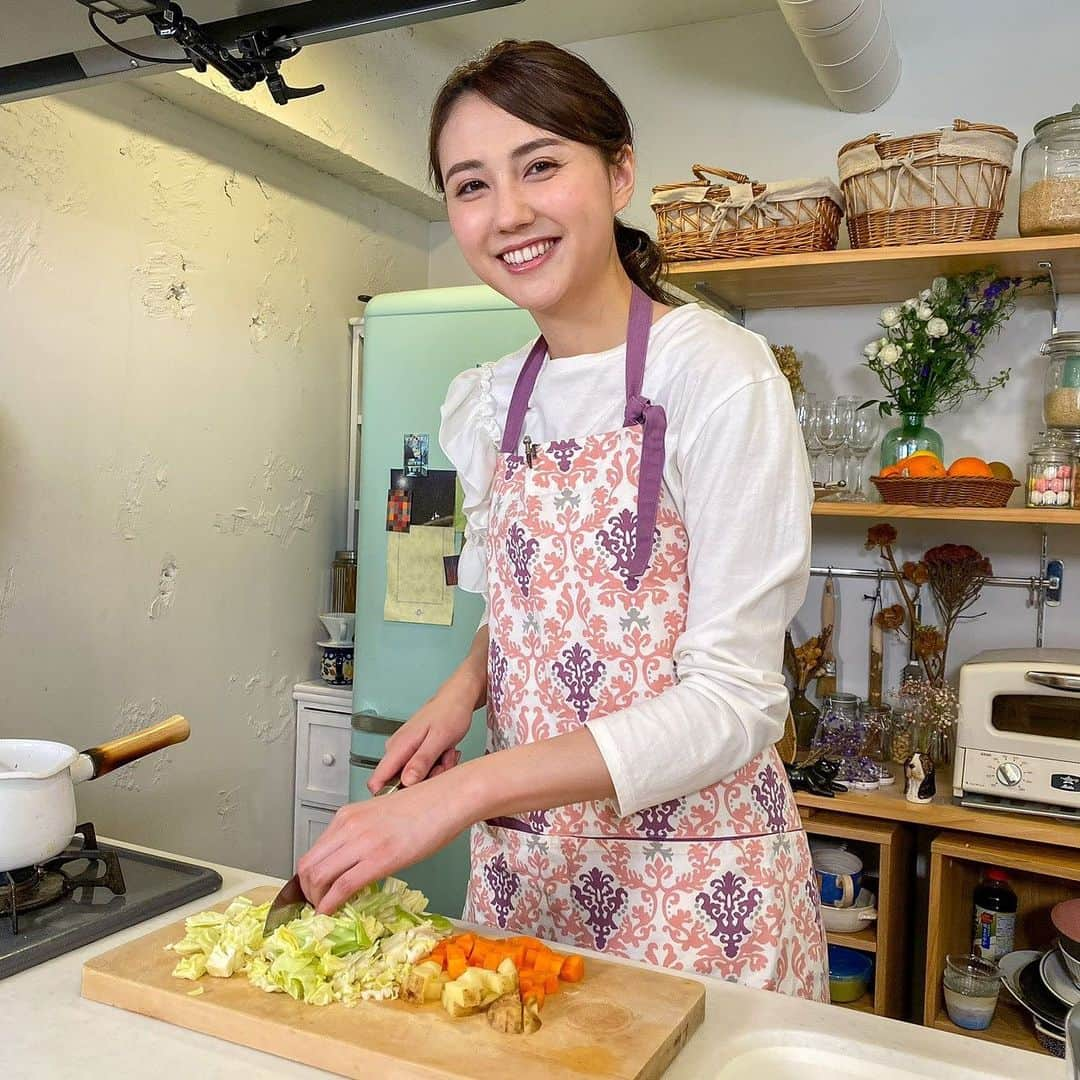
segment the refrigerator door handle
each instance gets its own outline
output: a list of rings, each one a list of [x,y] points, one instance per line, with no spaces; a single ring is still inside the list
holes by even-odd
[[[350,766],[373,770],[380,764],[380,760],[362,754],[351,753],[349,757],[349,762]]]
[[[362,712],[353,715],[351,723],[352,730],[381,735],[392,735],[403,725],[404,721],[387,718],[371,712]]]

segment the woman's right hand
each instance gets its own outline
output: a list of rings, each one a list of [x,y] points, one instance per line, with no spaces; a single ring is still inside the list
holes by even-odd
[[[456,766],[462,757],[456,747],[466,736],[470,728],[474,709],[469,702],[446,692],[435,696],[423,706],[400,728],[387,741],[384,755],[368,782],[368,788],[374,794],[400,773],[404,786],[411,786]]]

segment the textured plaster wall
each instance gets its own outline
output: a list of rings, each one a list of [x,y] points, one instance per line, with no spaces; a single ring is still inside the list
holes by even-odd
[[[356,294],[424,286],[428,259],[426,221],[284,155],[162,101],[135,84],[117,85],[0,108],[0,735],[57,739],[83,748],[181,711],[192,721],[192,740],[78,789],[79,817],[96,821],[102,833],[232,864],[285,874],[291,865],[293,683],[315,674],[329,561],[344,539],[348,404],[348,317],[361,313]]]

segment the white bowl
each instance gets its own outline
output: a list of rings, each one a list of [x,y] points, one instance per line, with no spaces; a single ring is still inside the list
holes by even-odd
[[[829,905],[819,905],[826,930],[849,933],[853,933],[865,928],[867,924],[876,920],[877,914],[875,903],[876,899],[875,894],[864,888],[859,893],[854,905],[848,908],[840,908]]]

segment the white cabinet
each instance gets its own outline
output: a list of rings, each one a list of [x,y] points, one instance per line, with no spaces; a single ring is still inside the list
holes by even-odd
[[[293,865],[312,845],[330,823],[336,810],[348,801],[352,705],[352,687],[334,687],[314,681],[297,684],[292,692],[296,705],[296,749],[294,795],[294,830]]]

